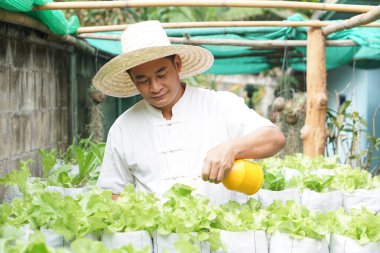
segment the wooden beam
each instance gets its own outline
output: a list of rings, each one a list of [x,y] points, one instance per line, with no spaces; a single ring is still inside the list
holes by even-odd
[[[13,24],[20,25],[31,28],[41,31],[45,33],[50,33],[50,30],[43,24],[39,21],[26,15],[14,12],[7,11],[0,9],[0,21]]]
[[[229,27],[287,27],[323,27],[337,23],[336,21],[325,21],[314,20],[310,21],[221,21],[199,22],[183,22],[165,23],[161,23],[163,28],[201,28],[220,27],[224,28]],[[115,25],[97,26],[79,27],[76,32],[77,34],[86,33],[100,32],[115,31],[122,31],[128,28],[132,24],[125,24],[121,25]],[[367,27],[380,27],[380,23],[370,23],[372,24],[361,25]]]
[[[376,7],[366,13],[354,16],[349,19],[332,24],[329,25],[323,28],[322,31],[323,35],[326,36],[332,33],[351,28],[363,25],[368,24],[375,21],[380,18],[380,6],[376,6]]]
[[[307,78],[307,103],[305,124],[301,131],[301,137],[303,140],[303,153],[309,157],[313,158],[319,155],[324,155],[325,144],[327,135],[326,122],[326,117],[328,100],[326,82],[326,58],[325,37],[323,36],[321,28],[309,28],[307,43],[307,73],[306,71]]]
[[[273,48],[296,47],[304,47],[308,44],[306,40],[244,40],[222,39],[197,39],[189,38],[169,37],[170,41],[177,44],[200,45],[224,45],[243,46],[261,48]],[[78,36],[81,38],[87,38],[109,40],[120,40],[120,35],[108,34],[100,34],[91,33],[87,34],[82,34]],[[351,40],[331,40],[326,42],[326,46],[358,46],[355,42]]]
[[[159,0],[125,0],[123,1],[89,1],[67,2],[51,2],[44,5],[38,6],[33,9],[34,11],[39,10],[88,9],[102,9],[123,8],[146,7],[171,7],[175,6],[180,7],[180,6],[189,7],[240,7],[263,8],[277,8],[292,9],[315,10],[319,10],[341,12],[346,12],[363,13],[367,12],[373,8],[373,6],[363,5],[333,4],[306,2],[280,1],[261,1],[239,0]]]

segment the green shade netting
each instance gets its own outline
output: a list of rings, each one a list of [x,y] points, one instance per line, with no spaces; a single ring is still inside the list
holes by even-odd
[[[50,29],[52,33],[60,35],[71,34],[75,33],[79,26],[80,26],[79,21],[77,16],[73,16],[68,19],[66,19],[62,11],[58,10],[54,10],[32,11],[35,6],[43,5],[47,3],[52,2],[51,0],[0,0],[0,8],[10,11],[15,12],[22,12],[40,21],[44,24]]]
[[[261,49],[249,47],[237,46],[224,46],[202,45],[213,53],[216,62],[208,72],[216,74],[244,74],[249,73],[253,74],[268,70],[277,66],[286,67],[290,67],[296,70],[305,71],[306,53],[306,47],[287,48],[275,49]],[[357,67],[366,68],[374,68],[380,66],[380,28],[361,28],[359,27],[338,32],[328,36],[327,40],[352,40],[360,46],[353,47],[326,47],[326,59],[327,69],[330,69],[345,65],[355,60]],[[223,39],[246,40],[306,40],[307,36],[307,27],[301,27],[291,28],[289,27],[228,27],[224,28],[198,28],[176,29],[165,29],[169,37],[182,37],[186,34],[195,39]],[[77,16],[73,16],[68,19],[66,19],[62,11],[56,10],[32,11],[33,7],[51,2],[51,0],[0,0],[0,8],[10,11],[17,12],[23,12],[30,16],[39,20],[44,24],[55,34],[63,35],[66,34],[73,34],[79,26],[79,21]],[[121,53],[120,41],[115,41],[95,39],[87,39],[88,42],[94,46],[113,55],[117,55]],[[289,17],[287,20],[292,21],[302,21],[306,20],[301,14],[296,14]],[[109,32],[113,34],[121,34],[121,32]]]
[[[202,47],[206,48],[212,52],[215,58],[215,63],[208,72],[216,74],[255,74],[272,68],[278,66],[282,67],[285,65],[299,71],[305,71],[306,67],[306,47],[287,48],[277,49],[261,49],[249,47],[237,46],[224,46],[202,45]],[[360,61],[356,66],[366,68],[376,67],[380,65],[380,28],[369,28],[359,27],[342,31],[332,34],[327,37],[328,40],[352,40],[360,46],[352,47],[326,47],[326,59],[327,69],[330,69],[345,65],[355,60]],[[197,28],[175,29],[166,29],[168,37],[184,37],[186,33],[194,39],[223,39],[246,40],[307,40],[307,27],[301,27],[291,28],[289,27],[228,27],[224,28]],[[86,39],[89,43],[98,48],[112,54],[117,55],[121,53],[120,41],[116,41],[93,39]],[[287,21],[304,21],[306,20],[301,14],[296,14],[289,17]],[[268,54],[273,54],[279,53],[285,57],[269,57]],[[121,32],[110,32],[106,34],[121,34]],[[290,56],[298,53],[298,56]],[[299,56],[300,53],[305,57]]]

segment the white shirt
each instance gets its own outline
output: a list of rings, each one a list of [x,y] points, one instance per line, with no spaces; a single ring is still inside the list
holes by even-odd
[[[160,111],[144,100],[137,103],[121,115],[112,126],[109,132],[102,167],[98,181],[98,187],[110,189],[115,193],[122,191],[127,183],[135,184],[137,190],[156,193],[159,198],[175,183],[183,183],[196,188],[198,193],[208,196],[215,203],[222,203],[236,198],[239,194],[228,190],[221,184],[212,184],[201,179],[204,158],[209,150],[219,144],[229,139],[245,135],[265,126],[274,126],[270,121],[262,117],[246,106],[243,99],[232,93],[223,91],[216,91],[186,86],[184,94],[172,109],[172,120],[166,120]]]

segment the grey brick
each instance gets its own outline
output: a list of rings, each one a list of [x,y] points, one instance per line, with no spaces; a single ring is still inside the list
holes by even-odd
[[[43,82],[41,73],[37,72],[33,72],[34,76],[34,81],[35,89],[34,98],[35,108],[36,110],[41,109],[43,108],[42,103],[44,93],[43,90]]]
[[[30,63],[30,55],[31,57],[30,49],[30,45],[22,40],[11,40],[11,55],[13,62],[13,66],[19,68],[27,68]]]
[[[20,78],[22,78],[22,72],[21,72],[18,70],[14,70],[10,69],[10,74],[9,91],[10,107],[10,111],[16,112],[19,111],[20,98],[20,88],[19,83]]]
[[[7,59],[7,53],[9,45],[9,39],[5,37],[0,37],[0,65],[8,65],[9,63],[9,59]]]
[[[24,73],[20,73],[19,83],[18,84],[20,87],[20,111],[22,111],[26,112],[31,111],[35,109],[35,95],[36,91],[35,89],[34,74],[31,72],[22,72]]]
[[[11,112],[12,108],[11,103],[16,101],[12,101],[10,95],[10,68],[6,67],[0,67],[0,113],[5,112]]]
[[[31,119],[30,115],[25,115],[19,114],[21,115],[14,115],[12,118],[12,155],[18,155],[31,150]]]
[[[9,144],[12,143],[11,121],[10,117],[6,115],[0,115],[0,139],[2,144],[0,150],[0,159],[5,159],[11,156],[11,150],[12,146]]]

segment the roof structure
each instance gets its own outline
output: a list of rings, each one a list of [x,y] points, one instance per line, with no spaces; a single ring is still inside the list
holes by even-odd
[[[166,30],[173,43],[196,44],[208,48],[214,55],[216,59],[213,67],[210,71],[217,74],[257,73],[277,65],[283,65],[285,60],[294,69],[306,70],[307,90],[307,103],[305,124],[300,134],[304,141],[304,154],[313,157],[324,154],[325,143],[328,132],[325,126],[327,107],[326,69],[345,64],[355,58],[364,59],[370,59],[380,63],[380,33],[379,28],[369,27],[357,27],[376,21],[380,16],[380,6],[353,5],[303,2],[277,1],[219,0],[160,0],[154,1],[146,0],[110,1],[65,2],[53,3],[48,0],[0,0],[0,7],[4,8],[13,12],[17,10],[42,21],[54,33],[63,34],[74,34],[79,27],[74,16],[67,21],[59,9],[86,9],[123,8],[163,6],[222,6],[256,8],[287,8],[362,13],[347,20],[327,24],[306,22],[301,15],[294,15],[287,21],[301,21],[306,23],[299,25],[293,25],[286,23],[272,28],[269,23],[248,27],[232,26],[197,28],[174,28]],[[115,44],[105,46],[98,43],[117,43],[117,39],[113,41],[98,37],[97,41],[88,39],[91,44],[103,50],[114,54],[120,53],[120,47]],[[18,19],[7,18],[7,11],[0,18],[14,23],[23,24],[23,19],[17,15]],[[27,24],[31,27],[39,26],[28,20]],[[338,43],[331,47],[326,47],[334,41]],[[112,52],[110,47],[119,51]],[[280,52],[280,57],[273,56]],[[59,29],[54,30],[56,24]],[[116,34],[112,34],[114,39]]]

